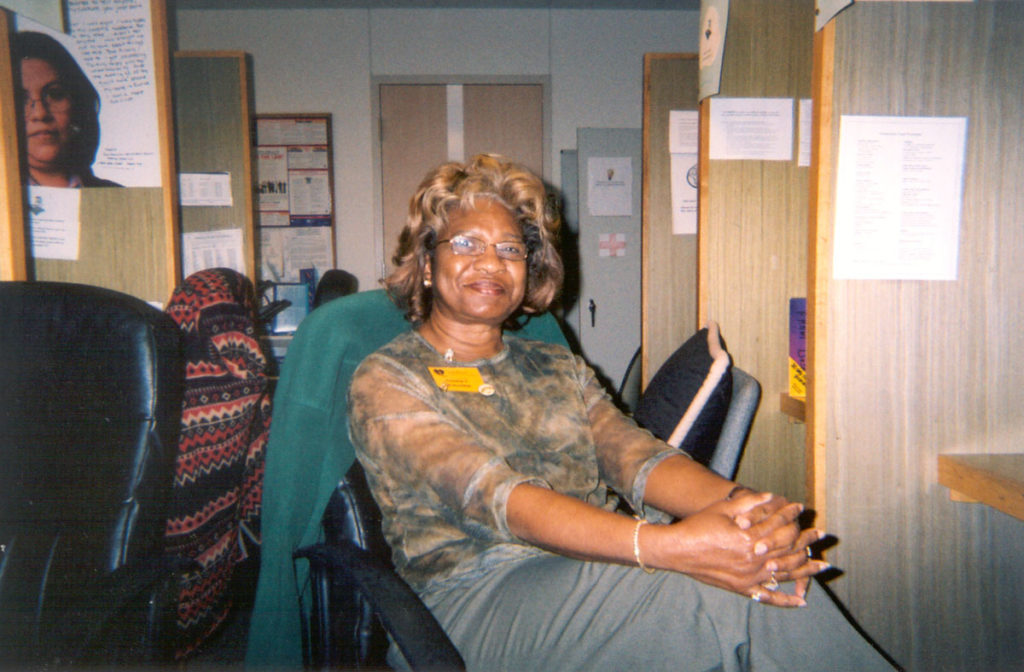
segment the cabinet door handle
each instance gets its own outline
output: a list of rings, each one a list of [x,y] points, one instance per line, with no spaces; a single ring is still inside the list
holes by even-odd
[[[596,325],[596,304],[594,300],[590,298],[588,307],[590,314],[591,326],[593,329]]]

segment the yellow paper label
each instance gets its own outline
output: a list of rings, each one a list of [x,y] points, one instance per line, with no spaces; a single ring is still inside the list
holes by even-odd
[[[789,358],[789,396],[799,399],[804,399],[806,396],[806,372],[793,358]]]
[[[477,367],[431,367],[430,372],[437,386],[443,390],[451,392],[468,392],[479,393],[484,386],[484,382]]]

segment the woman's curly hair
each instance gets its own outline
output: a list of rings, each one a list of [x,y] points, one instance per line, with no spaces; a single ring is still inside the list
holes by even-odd
[[[520,227],[528,248],[526,291],[520,310],[526,313],[544,312],[558,296],[563,278],[563,265],[556,246],[560,218],[543,181],[529,170],[500,156],[481,153],[465,163],[452,162],[444,164],[429,172],[410,201],[408,220],[400,235],[397,249],[392,259],[396,269],[382,282],[389,294],[413,324],[420,324],[430,315],[432,290],[424,286],[425,269],[432,261],[437,241],[442,238],[452,212],[471,207],[478,198],[492,199],[508,209]],[[515,326],[517,315],[512,315],[506,327]]]

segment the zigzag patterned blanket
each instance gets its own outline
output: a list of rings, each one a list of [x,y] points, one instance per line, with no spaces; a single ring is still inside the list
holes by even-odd
[[[166,310],[183,331],[186,365],[185,396],[175,472],[174,494],[166,530],[168,552],[180,558],[194,561],[199,568],[186,574],[180,586],[177,610],[178,640],[175,655],[181,660],[194,651],[224,621],[231,607],[230,585],[235,566],[260,544],[259,522],[265,452],[271,416],[265,360],[254,331],[252,286],[247,278],[229,269],[210,269],[191,274],[173,294]]]

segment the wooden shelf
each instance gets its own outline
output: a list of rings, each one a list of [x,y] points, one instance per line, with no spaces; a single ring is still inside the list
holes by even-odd
[[[938,456],[938,479],[940,484],[951,489],[951,499],[957,501],[980,502],[1024,521],[1024,453],[1007,454],[947,454]]]
[[[783,413],[789,416],[793,419],[800,422],[805,422],[805,400],[792,397],[786,393],[780,393],[780,408]]]

